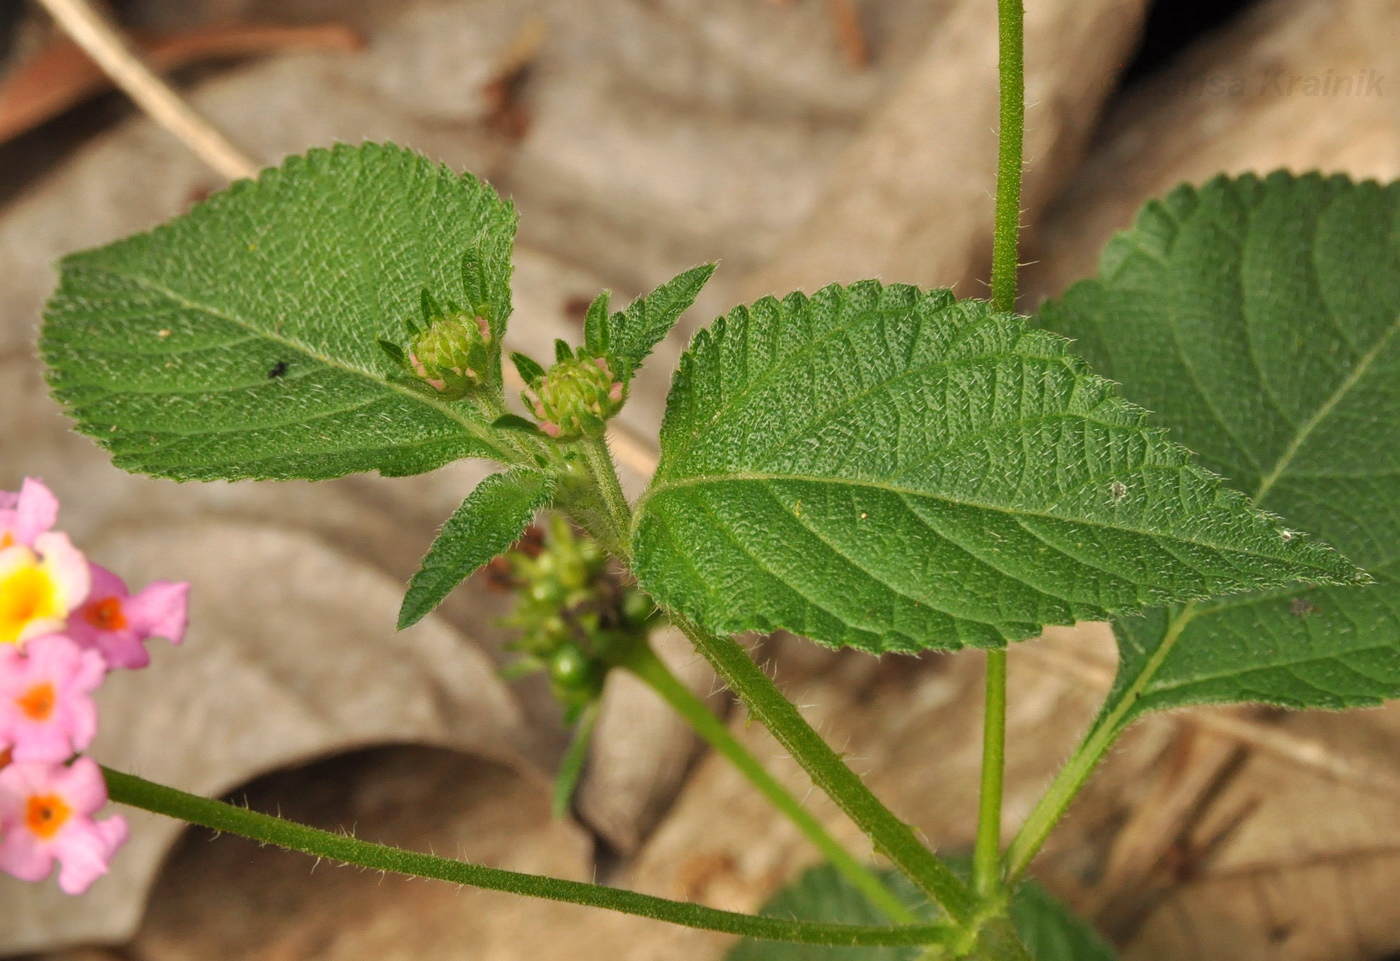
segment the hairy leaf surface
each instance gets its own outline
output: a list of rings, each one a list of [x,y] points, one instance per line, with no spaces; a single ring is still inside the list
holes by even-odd
[[[1370,586],[1297,587],[1200,603],[1187,609],[1119,619],[1116,626],[1123,658],[1118,688],[1140,694],[1132,713],[1204,702],[1258,701],[1293,707],[1352,707],[1400,696],[1400,299],[1400,186],[1278,173],[1267,178],[1218,179],[1198,190],[1186,186],[1141,211],[1135,226],[1107,246],[1098,278],[1078,285],[1040,314],[1045,325],[1074,338],[1097,370],[1120,382],[1127,397],[1145,406],[1209,467],[1292,526],[1324,538],[1376,578]]]
[[[64,258],[58,291],[48,306],[41,346],[54,392],[84,432],[110,450],[118,467],[178,479],[325,478],[375,468],[389,475],[422,472],[464,456],[498,456],[501,443],[469,402],[449,403],[395,368],[376,340],[401,341],[403,319],[417,317],[424,289],[438,301],[464,300],[464,272],[483,298],[498,341],[510,309],[509,280],[515,213],[487,185],[396,147],[370,145],[314,151],[224,191],[156,230]]]
[[[718,632],[787,629],[826,643],[877,651],[998,645],[1036,635],[1042,627],[1175,600],[1294,582],[1346,580],[1355,570],[1333,550],[1282,529],[1200,468],[1067,350],[1064,339],[950,294],[867,282],[737,309],[697,337],[676,374],[662,433],[662,462],[635,515],[634,567],[642,585],[662,602]]]
[[[594,351],[609,350],[624,368],[617,373],[628,380],[653,349],[670,331],[683,312],[690,307],[715,270],[715,264],[706,264],[686,271],[644,296],[636,299],[623,311],[607,314],[607,299],[602,298],[594,303],[595,309],[601,301],[601,310],[590,309],[585,327],[586,345]]]
[[[1083,921],[1078,919],[1038,884],[1027,883],[1018,888],[1011,905],[1012,922],[1034,961],[1113,961],[1116,953]],[[765,904],[763,915],[833,923],[880,925],[891,922],[830,865],[825,864],[809,869]],[[917,961],[923,948],[835,948],[745,940],[729,953],[726,961]],[[905,877],[893,871],[881,872],[883,878],[909,907],[931,921],[938,914]]]
[[[438,606],[454,588],[478,569],[509,548],[521,535],[539,510],[548,504],[553,492],[553,481],[543,474],[523,468],[491,475],[483,480],[445,523],[410,584],[400,609],[398,628],[402,630],[420,620]]]

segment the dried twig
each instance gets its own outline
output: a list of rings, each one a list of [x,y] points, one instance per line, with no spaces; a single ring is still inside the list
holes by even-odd
[[[199,113],[145,64],[140,55],[116,27],[111,24],[86,0],[38,0],[62,29],[155,121],[178,138],[212,168],[231,179],[255,176],[260,166],[238,148],[217,128]]]
[[[162,72],[207,60],[294,49],[355,50],[364,44],[350,28],[339,24],[300,26],[232,24],[165,34],[133,35],[128,40],[153,68]],[[82,48],[69,39],[58,39],[8,76],[0,87],[0,142],[8,141],[110,86],[111,79]]]

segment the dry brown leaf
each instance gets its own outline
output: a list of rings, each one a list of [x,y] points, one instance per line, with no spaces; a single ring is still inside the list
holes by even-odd
[[[228,836],[192,829],[173,853],[152,900],[153,908],[125,954],[140,961],[350,961],[354,959],[490,959],[559,957],[560,933],[574,929],[588,912],[583,908],[344,868]],[[368,750],[265,777],[235,793],[255,809],[276,812],[330,830],[351,830],[360,838],[465,858],[494,866],[585,881],[590,875],[591,844],[576,827],[550,819],[548,792],[505,766],[441,750],[399,747]]]
[[[1387,181],[1400,177],[1400,47],[1395,44],[1400,15],[1394,0],[1357,0],[1318,3],[1311,0],[1270,0],[1235,25],[1189,51],[1179,62],[1115,102],[1085,162],[1034,231],[1033,265],[1026,273],[1027,301],[1058,293],[1071,283],[1094,272],[1099,252],[1114,231],[1127,228],[1140,204],[1184,181],[1201,182],[1221,173],[1269,172],[1275,169],[1341,171]],[[1350,94],[1307,94],[1302,83],[1310,78],[1321,83],[1329,78],[1362,78]]]
[[[702,742],[672,708],[634,676],[617,670],[609,676],[584,777],[578,787],[576,802],[580,818],[620,854],[633,855],[667,810]],[[653,632],[651,642],[659,657],[695,693],[705,698],[713,710],[723,713],[729,705],[710,666],[697,655],[684,635],[672,627]]]
[[[239,24],[162,34],[134,34],[130,38],[154,69],[165,72],[212,60],[226,60],[291,50],[358,50],[363,44],[360,36],[341,24],[301,26]],[[8,74],[0,86],[0,144],[8,141],[113,86],[101,69],[72,41],[60,39]]]
[[[874,116],[860,138],[839,159],[812,216],[783,245],[778,255],[743,284],[745,298],[873,277],[925,286],[956,286],[964,297],[986,293],[972,282],[990,262],[997,145],[997,18],[995,5],[978,0],[949,3],[925,50],[891,99]],[[1026,9],[1027,101],[1026,175],[1023,208],[1031,219],[1073,170],[1099,109],[1136,38],[1146,4],[1140,0],[1030,0]]]

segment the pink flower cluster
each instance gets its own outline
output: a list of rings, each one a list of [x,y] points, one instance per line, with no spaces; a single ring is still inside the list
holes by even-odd
[[[0,491],[0,870],[26,881],[41,881],[51,874],[55,861],[60,863],[59,886],[70,895],[84,892],[102,873],[127,836],[127,824],[119,814],[99,821],[92,816],[108,802],[105,781],[96,762],[78,755],[90,745],[97,728],[97,711],[92,695],[112,669],[144,667],[150,660],[143,641],[159,635],[179,645],[186,628],[188,585],[159,581],[133,596],[118,576],[86,560],[65,534],[54,531],[59,501],[41,481],[26,478],[19,493]]]

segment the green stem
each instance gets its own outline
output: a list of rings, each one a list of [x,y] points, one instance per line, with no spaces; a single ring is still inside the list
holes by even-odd
[[[399,874],[601,908],[685,926],[761,939],[824,945],[855,946],[923,945],[951,941],[956,933],[946,923],[889,927],[824,924],[745,915],[603,886],[493,868],[358,840],[345,834],[324,831],[150,782],[135,776],[103,768],[111,800],[213,829],[326,859]]]
[[[992,302],[997,311],[1015,312],[1018,286],[1020,213],[1023,171],[1024,108],[1024,0],[998,0],[999,36],[999,141],[992,277]],[[983,901],[993,897],[1001,890],[999,866],[1005,756],[1006,702],[1006,650],[987,651],[983,757],[979,803],[979,819],[973,859],[973,890]]]
[[[973,890],[983,900],[1000,892],[1000,851],[1005,752],[1007,684],[1006,674],[1007,654],[1005,649],[987,650],[983,754],[979,803],[979,816],[972,868]]]
[[[598,703],[594,701],[586,706],[578,717],[569,747],[561,763],[555,780],[552,804],[554,816],[562,820],[569,812],[574,793],[588,757],[593,731],[598,715]]]
[[[1023,162],[1024,118],[1024,45],[1023,26],[1024,14],[1022,0],[998,0],[999,22],[999,67],[1000,121],[992,279],[992,303],[999,311],[1014,312],[1016,305]]]
[[[601,520],[607,529],[603,531],[593,531],[605,548],[625,563],[630,556],[630,537],[631,509],[622,490],[613,459],[604,437],[583,439],[579,444],[602,510]]]
[[[1162,641],[1132,684],[1117,695],[1116,702],[1099,717],[1034,808],[1007,851],[1004,875],[1009,884],[1013,884],[1025,871],[1098,764],[1125,727],[1141,694],[1197,612],[1197,602],[1190,602],[1173,615],[1164,632]]]
[[[965,884],[917,838],[910,827],[895,816],[824,741],[733,638],[714,636],[679,614],[667,612],[673,623],[682,630],[737,696],[813,779],[871,839],[877,848],[905,873],[962,928],[975,923],[977,904]]]
[[[823,826],[744,746],[692,691],[672,673],[647,644],[639,644],[622,665],[663,698],[708,744],[725,757],[782,813],[786,816],[829,861],[874,905],[896,923],[916,924],[919,919],[879,878],[832,837]]]

